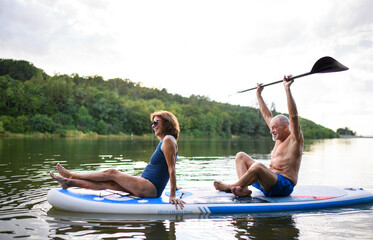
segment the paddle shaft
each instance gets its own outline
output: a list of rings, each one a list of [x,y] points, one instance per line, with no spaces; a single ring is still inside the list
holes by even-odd
[[[326,56],[321,58],[315,63],[310,72],[288,78],[286,80],[288,81],[297,78],[305,76],[316,73],[325,73],[343,71],[348,70],[349,68],[343,65],[334,59],[330,57]],[[268,86],[282,82],[283,82],[283,80],[279,80],[281,81],[278,81],[262,85],[262,87]],[[245,90],[239,91],[236,93],[241,93],[256,89],[258,88],[256,87],[248,89]]]
[[[298,78],[306,76],[311,74],[313,73],[310,72],[306,73],[294,76],[287,78],[287,82],[288,81]],[[262,87],[264,87],[272,85],[283,82],[283,80],[278,80],[280,81],[277,81],[270,83],[262,85]],[[258,88],[256,87],[254,87],[252,88],[240,91],[236,92],[238,93],[241,93],[256,89]]]

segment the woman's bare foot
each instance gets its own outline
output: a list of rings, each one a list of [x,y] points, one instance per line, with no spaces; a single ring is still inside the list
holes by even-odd
[[[71,173],[66,169],[59,163],[58,162],[56,168],[58,172],[61,176],[62,176],[66,178],[73,178],[72,175],[72,173]]]
[[[214,186],[216,190],[222,191],[231,192],[231,185],[223,183],[224,182],[218,181],[214,181]]]
[[[248,187],[243,188],[239,186],[235,186],[231,188],[232,193],[236,196],[241,197],[250,197],[252,193],[252,191],[247,188]]]
[[[58,181],[61,186],[63,189],[67,189],[69,186],[69,180],[63,177],[61,177],[55,176],[53,172],[50,172],[50,176],[51,176],[53,180]]]

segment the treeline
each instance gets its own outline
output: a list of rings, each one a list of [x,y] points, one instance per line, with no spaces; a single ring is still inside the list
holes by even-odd
[[[339,135],[348,136],[356,136],[356,132],[349,129],[350,128],[344,127],[346,128],[339,128],[338,127],[337,132]]]
[[[0,134],[5,132],[26,134],[33,132],[51,133],[64,136],[72,131],[79,131],[85,133],[95,133],[103,135],[112,134],[128,134],[143,135],[151,132],[149,114],[157,110],[167,110],[173,112],[179,120],[182,136],[192,136],[201,137],[210,136],[231,137],[232,135],[256,137],[269,135],[267,126],[263,120],[258,109],[215,102],[210,100],[206,97],[193,95],[189,97],[168,93],[165,89],[145,88],[139,83],[135,83],[127,79],[113,79],[105,80],[100,76],[81,77],[77,74],[49,76],[41,69],[28,62],[8,59],[0,59]],[[305,119],[301,119],[302,129],[306,138],[329,138],[338,137],[338,133]]]

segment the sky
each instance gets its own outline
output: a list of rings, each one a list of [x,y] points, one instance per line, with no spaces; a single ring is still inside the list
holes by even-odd
[[[373,0],[316,0],[308,1],[286,0],[282,1],[274,0],[253,1],[245,0],[224,1],[220,0],[157,0],[53,0],[0,0],[0,58],[27,60],[50,75],[76,73],[82,76],[100,75],[105,79],[120,78],[142,83],[146,87],[165,88],[170,93],[188,97],[193,94],[205,96],[214,101],[245,106],[258,107],[255,91],[237,94],[239,90],[256,87],[256,83],[268,83],[280,80],[287,74],[297,75],[309,72],[316,61],[325,56],[331,56],[350,69],[344,72],[315,74],[295,80],[291,88],[300,116],[335,130],[346,127],[362,136],[373,136],[373,19]],[[278,112],[288,112],[283,84],[265,87],[262,94],[265,101],[270,107],[273,103]]]

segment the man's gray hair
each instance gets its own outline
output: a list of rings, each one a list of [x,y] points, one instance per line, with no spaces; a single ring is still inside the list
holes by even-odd
[[[288,118],[284,115],[277,115],[273,118],[278,118],[279,122],[280,125],[283,126],[286,124],[287,124],[290,130],[290,122]]]

